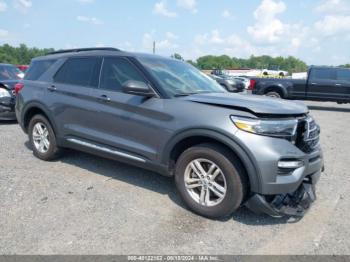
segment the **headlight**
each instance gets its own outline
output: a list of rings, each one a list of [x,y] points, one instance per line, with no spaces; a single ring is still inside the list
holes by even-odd
[[[11,97],[11,95],[8,90],[4,89],[5,88],[0,88],[0,98],[9,97]]]
[[[244,131],[261,135],[281,137],[293,137],[296,133],[298,122],[296,119],[288,120],[266,120],[247,118],[231,116],[231,118],[236,127]]]

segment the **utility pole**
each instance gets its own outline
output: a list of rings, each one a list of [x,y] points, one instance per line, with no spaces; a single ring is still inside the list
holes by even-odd
[[[153,41],[153,54],[155,54],[156,50],[156,43],[157,42]]]

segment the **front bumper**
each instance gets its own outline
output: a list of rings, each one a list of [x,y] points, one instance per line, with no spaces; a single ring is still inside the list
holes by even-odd
[[[16,120],[16,115],[14,109],[14,105],[9,106],[1,105],[0,103],[0,120]]]
[[[306,153],[302,151],[296,146],[287,140],[256,135],[247,133],[239,130],[235,135],[245,142],[246,148],[258,169],[259,173],[258,178],[258,182],[256,186],[251,186],[251,194],[246,203],[246,206],[257,213],[266,213],[275,217],[280,217],[285,215],[302,217],[316,199],[315,186],[319,180],[324,168],[324,161],[322,151],[320,147],[315,148],[311,153]],[[293,161],[299,161],[303,165],[293,168],[286,168],[279,165],[280,161],[284,162]]]
[[[317,172],[317,173],[309,177],[307,177],[295,192],[291,193],[283,194],[276,195],[272,197],[268,197],[258,194],[254,194],[245,204],[248,208],[254,212],[259,214],[264,213],[269,215],[273,217],[281,217],[285,216],[298,217],[303,217],[309,209],[311,205],[316,199],[315,185],[319,178],[321,172]]]

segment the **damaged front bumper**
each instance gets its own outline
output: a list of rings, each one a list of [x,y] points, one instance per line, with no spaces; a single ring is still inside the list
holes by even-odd
[[[294,217],[303,217],[304,215],[309,209],[311,205],[316,199],[315,185],[319,179],[322,171],[318,171],[318,172],[305,178],[301,184],[295,192],[286,194],[281,194],[270,196],[266,196],[258,194],[251,196],[245,204],[248,208],[254,212],[259,214],[264,213],[269,215],[273,217],[281,217],[285,216]]]

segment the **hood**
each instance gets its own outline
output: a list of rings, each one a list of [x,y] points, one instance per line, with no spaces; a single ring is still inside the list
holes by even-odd
[[[303,102],[295,102],[279,99],[262,96],[254,95],[246,95],[227,93],[210,93],[208,94],[199,94],[188,96],[184,98],[185,100],[219,106],[230,107],[234,109],[238,109],[251,112],[256,115],[274,115],[278,116],[293,115],[302,115],[308,113],[308,109]]]
[[[20,80],[0,80],[0,84],[6,85],[9,89],[14,89],[16,84],[20,82]]]

